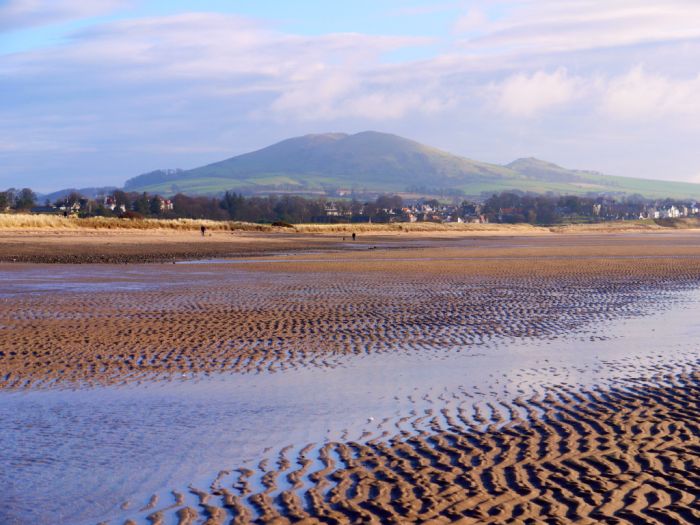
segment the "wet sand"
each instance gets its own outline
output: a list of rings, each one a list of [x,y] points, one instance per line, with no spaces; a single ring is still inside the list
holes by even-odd
[[[352,243],[350,233],[296,233],[292,230],[284,232],[209,231],[204,237],[197,231],[137,230],[94,230],[0,229],[0,243],[3,247],[0,257],[0,262],[59,264],[96,264],[155,263],[212,258],[261,256],[295,252],[361,251],[376,247],[387,249],[394,247],[412,247],[438,240],[442,243],[458,240],[508,237],[509,230],[465,233],[443,232],[381,233],[360,234],[358,240]]]
[[[203,238],[199,232],[170,232],[159,230],[148,231],[72,230],[65,231],[25,230],[6,231],[0,230],[0,244],[4,247],[0,256],[1,262],[13,262],[74,264],[107,263],[115,264],[132,263],[155,263],[211,257],[239,257],[283,252],[291,250],[304,251],[330,248],[342,241],[341,235],[330,238],[283,233],[210,232]]]
[[[288,516],[301,520],[316,518],[338,522],[524,523],[548,518],[565,522],[697,523],[700,519],[697,503],[700,483],[700,414],[697,403],[700,387],[698,375],[674,379],[670,387],[629,386],[604,392],[555,390],[542,399],[515,400],[531,417],[527,421],[516,417],[498,429],[503,416],[497,409],[490,416],[494,428],[482,431],[472,425],[471,431],[446,430],[437,425],[433,432],[372,443],[329,444],[322,450],[321,459],[326,467],[311,478],[317,483],[300,496],[291,491],[283,492],[274,503],[264,492],[250,499],[260,512],[262,521],[273,522]],[[219,485],[215,485],[209,494],[226,495]],[[300,469],[287,475],[294,476],[307,465],[302,460]],[[310,509],[304,510],[303,497],[309,501]],[[536,416],[536,407],[545,415]],[[343,458],[338,464],[332,457]]]
[[[311,445],[301,450],[295,459],[282,449],[276,464],[262,477],[262,491],[251,491],[248,479],[256,473],[247,469],[220,472],[209,487],[188,489],[195,502],[186,506],[183,494],[175,491],[166,503],[153,498],[138,514],[152,523],[165,523],[166,516],[175,514],[178,523],[342,523],[697,523],[700,519],[697,502],[700,491],[700,411],[696,402],[700,393],[699,374],[655,378],[662,386],[638,385],[631,381],[609,390],[554,389],[541,398],[516,399],[513,404],[502,403],[486,417],[477,413],[477,419],[489,426],[484,430],[467,418],[455,420],[445,429],[429,411],[422,418],[432,420],[431,430],[413,434],[407,432],[385,439],[366,442],[326,443],[313,458]],[[284,480],[288,489],[278,491],[278,484]]]
[[[372,250],[386,251],[399,248],[414,249],[421,246],[428,247],[488,248],[492,246],[515,247],[527,246],[548,249],[559,246],[581,246],[613,247],[621,244],[627,246],[652,246],[662,250],[665,246],[684,247],[696,254],[700,253],[700,230],[653,230],[637,232],[612,232],[602,233],[596,229],[561,229],[556,233],[545,228],[519,228],[507,225],[476,225],[490,228],[471,231],[446,231],[376,232],[360,233],[354,243],[347,232],[324,233],[220,231],[210,231],[204,238],[196,231],[138,230],[96,230],[0,229],[0,262],[63,264],[95,264],[156,263],[213,258],[264,256],[283,253],[316,252],[350,252]]]
[[[335,436],[311,435],[259,456],[257,466],[221,463],[221,473],[212,475],[209,484],[175,485],[128,505],[109,523],[233,523],[529,522],[697,522],[700,442],[698,349],[688,340],[682,352],[667,345],[663,336],[653,342],[660,357],[644,370],[639,352],[624,334],[608,331],[610,325],[656,318],[661,311],[680,312],[700,282],[700,235],[678,234],[642,235],[419,239],[340,247],[325,244],[312,252],[251,258],[183,264],[121,265],[0,264],[0,387],[11,412],[14,399],[71,388],[90,396],[111,385],[184,384],[241,374],[283,378],[299,371],[308,372],[309,390],[324,370],[344,370],[365,359],[381,359],[383,373],[401,370],[399,356],[425,356],[463,367],[456,354],[488,356],[494,344],[518,358],[515,349],[522,341],[545,346],[555,355],[565,339],[576,337],[582,353],[622,345],[631,361],[607,362],[604,354],[585,383],[558,381],[560,368],[546,366],[533,375],[529,385],[549,384],[537,393],[526,389],[509,397],[498,392],[506,378],[484,378],[483,390],[493,389],[495,397],[483,400],[472,376],[440,392],[440,375],[430,376],[439,392],[422,405],[358,424],[349,410],[347,431]],[[188,423],[202,436],[214,429],[196,416]],[[20,439],[22,430],[49,422],[19,422],[11,439]],[[422,365],[414,364],[403,385],[409,390]],[[449,400],[462,396],[476,401],[454,410]],[[227,434],[219,429],[209,442],[223,444]],[[414,395],[389,389],[381,395],[410,398]],[[662,323],[634,330],[672,330]],[[290,436],[304,421],[288,422]],[[7,523],[22,523],[21,516],[7,515]],[[237,425],[236,415],[227,414],[225,424]],[[403,382],[385,380],[394,390]]]
[[[493,338],[552,337],[608,320],[666,308],[674,298],[648,297],[650,290],[657,294],[694,287],[700,279],[700,258],[696,246],[659,246],[652,248],[638,244],[609,246],[509,247],[422,248],[291,256],[224,263],[141,266],[0,266],[4,297],[0,297],[0,388],[12,388],[93,385],[218,373],[277,371],[300,366],[332,366],[339,356],[477,346]]]

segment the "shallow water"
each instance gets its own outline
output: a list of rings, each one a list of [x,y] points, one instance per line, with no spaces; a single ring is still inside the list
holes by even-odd
[[[375,259],[368,259],[364,262],[423,262],[446,261],[493,261],[516,260],[584,260],[617,259],[621,260],[634,259],[689,259],[698,258],[698,256],[686,255],[596,255],[550,255],[508,256],[501,255],[497,256],[419,257],[389,257],[385,256]],[[234,265],[296,263],[327,263],[346,264],[347,260],[340,258],[308,258],[309,252],[305,252],[302,258],[295,258],[288,255],[278,255],[261,258],[245,258],[231,259],[221,258],[176,261],[176,265]],[[355,263],[363,261],[354,260]]]
[[[676,371],[697,361],[700,354],[693,343],[700,334],[700,291],[680,292],[682,300],[669,310],[641,318],[620,320],[583,329],[553,340],[502,339],[466,348],[438,349],[421,353],[400,352],[338,358],[336,368],[313,367],[253,375],[230,375],[105,388],[0,393],[0,487],[4,495],[0,523],[77,524],[120,518],[141,508],[154,493],[165,495],[170,488],[185,491],[190,484],[207,488],[220,470],[246,467],[259,472],[250,481],[255,486],[260,484],[259,462],[266,457],[274,462],[280,449],[292,445],[291,458],[305,445],[337,440],[368,440],[385,432],[414,431],[427,427],[426,413],[442,418],[441,425],[450,426],[445,415],[460,411],[472,414],[475,406],[487,417],[498,403],[544,390],[548,384],[595,386],[625,378],[649,378],[666,367]],[[110,267],[75,270],[68,267],[49,276],[30,272],[2,289],[8,293],[53,293],[56,283],[78,287],[109,283]],[[146,269],[121,270],[118,285],[138,286]]]

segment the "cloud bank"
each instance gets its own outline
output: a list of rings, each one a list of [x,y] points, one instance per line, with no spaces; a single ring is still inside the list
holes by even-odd
[[[540,1],[474,2],[464,11],[461,3],[441,5],[453,15],[443,35],[346,33],[302,34],[284,31],[265,20],[218,12],[193,12],[118,19],[70,32],[62,42],[0,57],[0,94],[6,102],[0,107],[0,187],[26,180],[48,188],[99,181],[116,184],[135,174],[159,167],[189,167],[237,154],[295,134],[315,131],[378,129],[402,134],[468,156],[504,163],[520,155],[540,155],[573,167],[594,168],[622,174],[689,179],[700,171],[700,156],[688,147],[700,137],[700,3],[675,0],[663,3],[625,0],[613,4],[592,0],[561,2]],[[0,30],[36,25],[63,18],[92,16],[117,8],[122,2],[52,2],[48,11],[44,1],[11,1],[0,6]],[[654,142],[667,160],[662,166],[647,148],[632,156],[638,144]],[[397,16],[426,16],[416,7]]]

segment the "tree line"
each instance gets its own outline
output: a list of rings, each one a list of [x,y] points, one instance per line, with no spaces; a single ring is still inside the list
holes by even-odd
[[[14,188],[9,189],[4,191],[0,191],[0,212],[8,209],[12,209],[18,211],[25,211],[31,209],[36,204],[36,194],[29,188],[24,188],[19,190]]]
[[[333,222],[355,217],[379,218],[389,210],[395,211],[401,208],[403,204],[401,197],[393,195],[380,195],[372,202],[362,202],[355,200],[347,200],[329,201],[325,199],[311,199],[294,195],[247,196],[234,192],[225,192],[222,197],[200,197],[177,194],[172,199],[172,211],[161,215],[190,218],[224,219],[251,222],[280,222],[293,223],[316,222]]]
[[[692,200],[663,199],[659,200],[648,199],[640,195],[632,195],[615,198],[603,196],[586,196],[524,193],[520,192],[502,192],[491,196],[484,201],[481,212],[492,222],[541,224],[545,225],[582,220],[638,219],[649,214],[650,210],[668,210],[674,207],[679,210],[686,210],[681,216],[696,215],[697,204]]]
[[[517,191],[507,191],[493,194],[476,202],[464,201],[446,205],[434,199],[421,199],[407,203],[398,195],[380,195],[371,201],[314,199],[291,195],[247,196],[234,192],[227,192],[220,196],[193,196],[178,194],[169,199],[153,194],[116,190],[108,195],[90,199],[76,192],[69,193],[52,202],[45,202],[41,210],[34,208],[38,197],[30,188],[19,189],[10,189],[0,193],[0,210],[58,212],[74,214],[85,217],[95,216],[210,219],[276,223],[372,221],[381,222],[417,220],[472,220],[509,223],[552,224],[568,222],[622,219],[635,219],[649,215],[649,210],[667,210],[674,206],[683,211],[680,216],[698,215],[697,206],[693,201],[665,200],[651,200],[638,195],[615,198],[600,196],[586,196],[526,193]]]
[[[81,217],[98,216],[108,216],[128,218],[150,217],[156,218],[182,218],[263,222],[279,222],[298,223],[325,220],[331,221],[365,214],[377,218],[388,209],[399,209],[403,203],[399,196],[381,195],[374,201],[363,204],[356,200],[330,202],[325,199],[311,199],[293,195],[245,196],[235,192],[226,192],[221,197],[191,196],[179,193],[169,199],[153,194],[116,190],[107,195],[89,199],[77,192],[71,192],[51,202],[47,201],[37,210],[37,196],[30,188],[20,190],[10,189],[0,193],[0,210],[29,211],[35,207],[35,211],[76,214]]]

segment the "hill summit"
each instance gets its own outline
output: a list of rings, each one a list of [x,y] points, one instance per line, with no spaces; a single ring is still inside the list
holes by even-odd
[[[287,139],[262,149],[189,170],[159,170],[134,177],[126,182],[125,190],[146,191],[168,195],[180,192],[192,194],[211,194],[229,190],[251,193],[289,192],[314,195],[334,195],[347,192],[398,192],[428,195],[449,192],[473,197],[488,192],[514,189],[534,192],[636,194],[652,196],[700,197],[700,184],[674,183],[611,176],[592,171],[570,170],[536,158],[519,159],[504,166],[471,160],[396,135],[371,131],[356,134],[336,133],[313,134]]]

